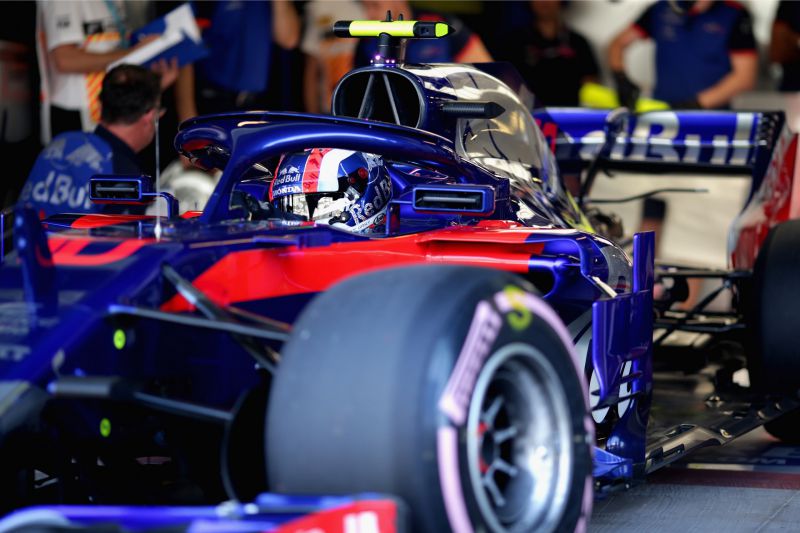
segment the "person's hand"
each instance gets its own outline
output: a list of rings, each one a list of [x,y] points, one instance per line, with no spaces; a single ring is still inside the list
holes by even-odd
[[[628,78],[626,74],[622,71],[615,71],[613,74],[618,97],[620,105],[624,106],[631,110],[635,110],[637,101],[641,92],[640,88]]]
[[[175,82],[179,73],[179,69],[177,57],[173,57],[168,61],[162,58],[159,61],[152,64],[151,69],[155,72],[160,75],[161,81],[161,89],[164,90]]]

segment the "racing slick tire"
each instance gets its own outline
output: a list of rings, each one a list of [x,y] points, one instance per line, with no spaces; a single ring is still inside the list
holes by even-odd
[[[270,383],[266,381],[260,385],[242,394],[234,408],[234,416],[227,422],[221,448],[221,475],[224,488],[228,498],[240,501],[254,501],[259,494],[267,490],[265,457],[263,453],[266,421],[265,415]]]
[[[593,430],[583,376],[565,327],[527,282],[509,273],[471,267],[441,265],[409,267],[378,271],[344,281],[317,297],[301,314],[283,350],[268,404],[266,439],[267,476],[272,491],[290,494],[349,494],[369,491],[396,495],[411,507],[412,531],[569,531],[585,529],[592,503],[591,455]]]
[[[749,362],[751,379],[754,385],[765,393],[784,393],[795,394],[800,387],[800,345],[797,341],[797,334],[800,329],[800,315],[796,306],[800,299],[800,220],[792,220],[778,225],[770,231],[758,255],[754,269],[754,304],[755,346]]]

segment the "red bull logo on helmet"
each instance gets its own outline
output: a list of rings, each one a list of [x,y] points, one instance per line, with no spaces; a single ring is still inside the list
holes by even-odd
[[[279,173],[272,182],[270,189],[270,199],[289,195],[302,193],[302,179],[303,173],[297,166],[289,165],[285,165],[280,169]]]
[[[363,222],[379,213],[383,211],[391,197],[391,186],[390,179],[384,175],[372,189],[373,195],[365,194],[362,201],[358,201],[352,204],[348,209],[353,221],[356,225]]]

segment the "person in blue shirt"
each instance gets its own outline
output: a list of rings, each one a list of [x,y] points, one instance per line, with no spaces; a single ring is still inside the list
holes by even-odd
[[[650,38],[656,43],[656,77],[653,97],[666,102],[675,108],[698,108],[711,109],[728,107],[733,97],[754,87],[756,81],[758,62],[750,15],[739,2],[704,0],[690,1],[664,0],[653,3],[636,22],[615,37],[608,50],[608,61],[616,82],[621,103],[632,108],[638,93],[638,88],[625,73],[624,52],[636,40]]]
[[[736,95],[752,89],[755,85],[758,66],[758,59],[750,15],[742,5],[733,1],[698,0],[694,1],[664,0],[652,3],[633,24],[615,37],[608,50],[608,61],[614,77],[620,102],[633,110],[640,91],[625,73],[624,51],[637,40],[650,38],[655,42],[656,79],[653,98],[667,102],[674,109],[714,109],[727,108]],[[648,198],[643,204],[643,215],[640,231],[656,231],[657,245],[668,209],[667,202],[658,198]],[[689,298],[682,304],[684,308],[692,308],[700,293],[700,279],[689,279]]]
[[[142,173],[137,154],[150,144],[154,138],[156,123],[161,113],[160,101],[161,93],[160,76],[152,71],[136,65],[120,65],[109,71],[104,78],[100,95],[101,119],[93,132],[73,131],[63,133],[54,138],[39,155],[21,192],[18,203],[33,206],[41,218],[60,213],[121,213],[142,214],[145,208],[141,206],[124,206],[109,204],[93,204],[89,198],[89,179],[97,174],[138,175]]]
[[[564,19],[566,6],[562,0],[532,0],[528,3],[532,17],[529,24],[509,33],[506,37],[505,57],[516,67],[536,99],[536,106],[579,106],[579,89],[584,83],[597,81],[599,70],[591,45],[582,35],[569,27]]]
[[[268,101],[268,93],[274,80],[269,79],[270,66],[273,44],[287,50],[295,48],[300,40],[300,19],[292,3],[284,0],[267,2],[239,0],[201,1],[191,3],[209,55],[195,65],[188,65],[182,68],[175,87],[175,101],[179,120],[183,121],[196,115],[265,108]]]

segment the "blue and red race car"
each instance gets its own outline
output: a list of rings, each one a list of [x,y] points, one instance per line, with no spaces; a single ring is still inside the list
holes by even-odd
[[[584,530],[595,492],[631,484],[696,447],[724,443],[797,407],[797,379],[781,371],[795,349],[770,350],[797,322],[771,318],[769,269],[785,269],[787,251],[800,234],[794,224],[782,225],[738,267],[755,265],[755,284],[748,269],[719,272],[673,269],[659,273],[679,287],[690,276],[716,276],[746,301],[731,316],[673,312],[665,302],[653,304],[654,244],[652,233],[635,235],[632,256],[598,231],[612,219],[590,206],[591,183],[601,166],[645,165],[654,171],[692,169],[753,172],[757,200],[788,166],[787,135],[780,114],[667,112],[639,115],[573,110],[547,110],[531,115],[529,94],[513,71],[502,65],[403,65],[400,39],[436,37],[446,30],[435,23],[398,22],[336,23],[342,35],[382,35],[374,63],[342,78],[333,96],[333,116],[258,111],[196,118],[183,124],[174,144],[197,165],[223,173],[204,211],[181,215],[170,197],[167,217],[60,214],[41,221],[24,206],[0,219],[4,229],[13,227],[13,242],[4,244],[0,283],[0,473],[9,509],[36,502],[177,504],[216,502],[229,497],[249,502],[265,491],[289,495],[388,494],[409,507],[407,527],[415,531]],[[650,420],[654,388],[654,323],[659,347],[676,330],[740,340],[749,323],[756,324],[750,362],[759,390],[724,388],[703,422]],[[97,176],[91,183],[91,197],[99,202],[142,203],[163,195],[149,177]],[[137,512],[49,508],[70,523],[95,523],[101,515],[137,530]],[[591,160],[582,188],[573,196],[563,186],[560,171],[581,168]],[[253,516],[276,510],[266,504],[251,509]],[[214,509],[185,515],[199,521]],[[328,508],[316,500],[303,509]],[[293,501],[280,500],[280,516]]]

